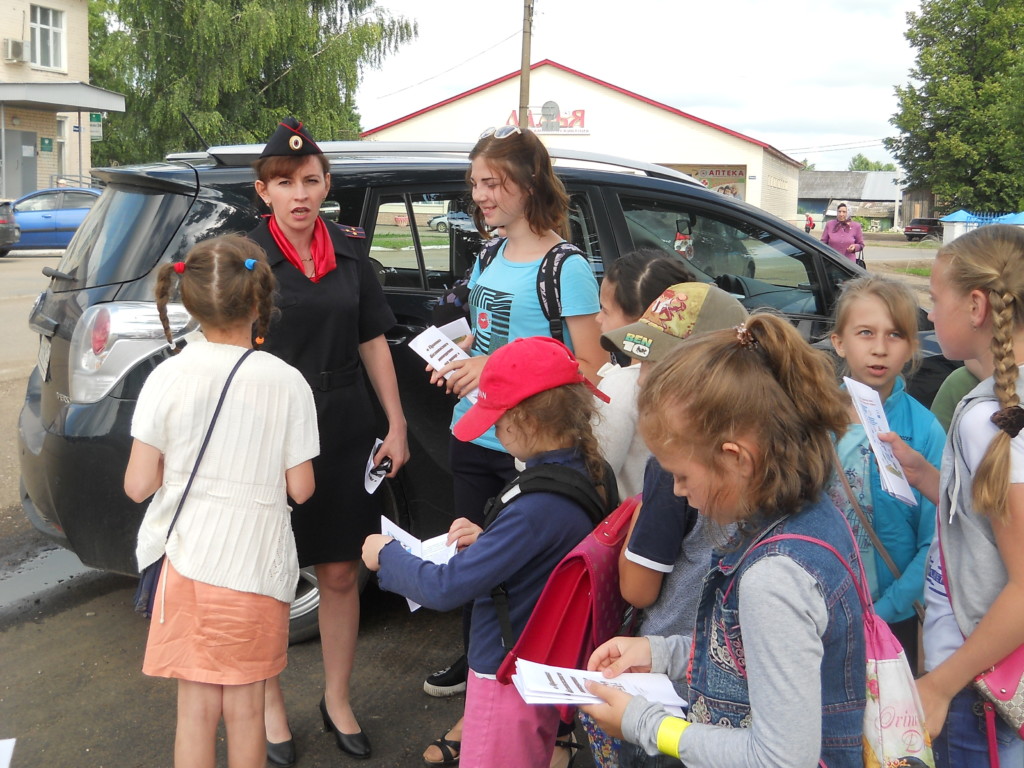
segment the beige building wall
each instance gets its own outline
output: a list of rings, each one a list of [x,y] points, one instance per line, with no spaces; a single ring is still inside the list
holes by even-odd
[[[763,202],[761,207],[781,217],[787,217],[797,210],[799,179],[799,169],[766,152],[764,158],[763,174],[759,179],[761,183],[761,198]]]
[[[798,167],[779,158],[761,144],[639,96],[546,63],[531,70],[530,94],[535,127],[540,127],[545,102],[555,102],[567,126],[557,133],[539,133],[546,146],[593,152],[670,166],[746,166],[745,200],[783,217],[796,209]],[[435,141],[474,142],[485,128],[515,122],[519,95],[519,77],[499,80],[385,126],[368,130],[367,140],[394,141]]]
[[[88,0],[3,0],[0,4],[0,82],[14,83],[89,82]],[[3,110],[4,129],[30,131],[36,134],[35,146],[37,167],[36,179],[37,189],[51,186],[59,175],[69,178],[70,185],[78,185],[78,175],[84,176],[83,185],[88,186],[88,177],[91,170],[91,142],[88,112],[56,113],[6,106]],[[62,65],[53,69],[29,62],[17,62],[4,59],[3,39],[32,41],[30,24],[32,5],[63,13]],[[51,139],[52,151],[42,151],[40,139]],[[80,132],[74,132],[74,126],[80,126]],[[57,167],[62,160],[63,168]]]

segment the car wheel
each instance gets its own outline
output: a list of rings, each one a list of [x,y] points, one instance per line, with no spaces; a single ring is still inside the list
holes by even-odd
[[[3,249],[0,249],[0,258],[7,256],[11,249],[7,248]]]
[[[301,569],[296,596],[290,607],[289,644],[294,644],[315,638],[319,633],[318,613],[319,599],[318,584],[314,567]],[[411,527],[406,514],[399,511],[394,489],[390,480],[385,480],[378,489],[385,515],[407,530]],[[371,572],[360,563],[358,579],[360,593],[369,581]]]
[[[289,644],[299,643],[316,637],[319,633],[318,618],[319,593],[317,579],[313,567],[301,569],[295,599],[290,606]]]
[[[448,227],[447,222],[441,221],[436,224],[435,229],[439,232],[444,233],[448,231]]]

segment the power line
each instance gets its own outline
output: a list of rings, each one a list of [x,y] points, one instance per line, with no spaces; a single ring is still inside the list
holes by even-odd
[[[786,153],[801,152],[817,152],[838,151],[852,149],[873,147],[882,145],[884,139],[877,139],[873,140],[865,140],[858,142],[853,142],[842,144],[814,146],[800,147],[780,150]]]
[[[522,30],[516,29],[512,34],[494,44],[489,45],[488,47],[445,70],[420,81],[378,97],[376,98],[381,99],[396,95],[429,82],[450,72],[491,51],[496,47],[512,39],[520,34]]]

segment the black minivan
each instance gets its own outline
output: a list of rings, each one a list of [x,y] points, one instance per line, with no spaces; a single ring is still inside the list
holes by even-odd
[[[169,158],[166,162],[93,171],[105,189],[56,267],[43,270],[52,279],[33,307],[29,323],[40,339],[37,367],[31,375],[19,427],[22,502],[35,526],[75,552],[86,566],[135,574],[134,543],[144,508],[123,495],[122,480],[130,448],[130,423],[136,399],[147,374],[169,354],[152,297],[157,264],[182,258],[196,242],[222,233],[250,231],[267,211],[254,193],[252,164],[263,145],[221,147]],[[412,461],[383,489],[388,514],[418,537],[446,531],[451,519],[447,456],[452,399],[428,381],[422,362],[406,343],[430,324],[432,304],[469,268],[482,240],[471,228],[428,226],[437,216],[471,210],[465,177],[469,145],[340,142],[321,144],[330,161],[332,187],[321,213],[329,218],[366,229],[365,244],[398,322],[388,333],[408,422]],[[739,297],[750,310],[768,306],[787,315],[810,341],[824,338],[840,284],[863,272],[854,264],[787,223],[748,204],[710,191],[688,177],[663,167],[577,152],[550,150],[570,197],[570,238],[584,251],[598,277],[618,255],[638,247],[656,247],[687,261],[695,273]],[[293,639],[315,633],[317,595],[311,571],[305,573],[293,611]],[[183,306],[171,306],[171,323],[177,338],[195,329]]]

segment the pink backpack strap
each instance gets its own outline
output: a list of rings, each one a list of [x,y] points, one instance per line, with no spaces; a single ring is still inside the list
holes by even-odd
[[[755,549],[759,548],[772,542],[783,540],[799,540],[818,545],[832,552],[848,572],[855,587],[865,615],[874,612],[873,605],[867,594],[865,586],[867,580],[863,570],[863,565],[859,557],[857,560],[860,574],[860,580],[850,565],[840,553],[833,546],[819,539],[800,534],[779,534],[767,538],[750,548],[744,557]],[[733,579],[727,588],[723,596],[723,600],[727,598],[735,583]]]

